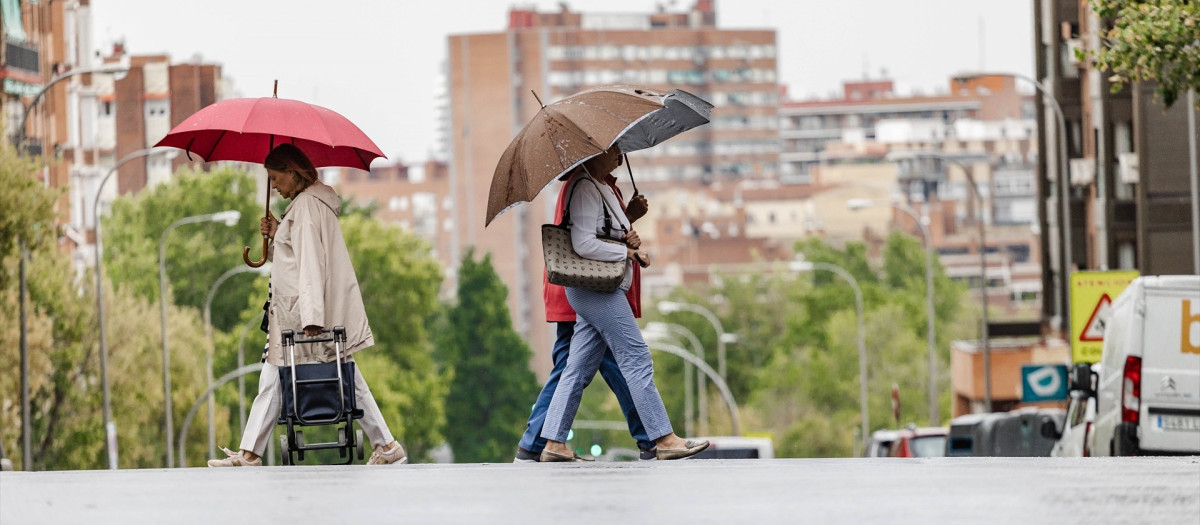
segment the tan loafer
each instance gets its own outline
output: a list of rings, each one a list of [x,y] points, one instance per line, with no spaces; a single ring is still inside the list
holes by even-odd
[[[708,448],[710,443],[706,440],[697,441],[688,439],[684,448],[670,448],[658,447],[656,454],[658,460],[671,460],[688,458]]]
[[[544,463],[551,462],[586,462],[589,461],[573,453],[570,456],[553,452],[549,450],[543,450],[540,456],[540,462]]]

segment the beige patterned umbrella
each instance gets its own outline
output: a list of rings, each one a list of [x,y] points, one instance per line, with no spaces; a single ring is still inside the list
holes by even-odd
[[[710,103],[682,90],[665,91],[631,86],[608,86],[584,91],[543,107],[512,141],[503,154],[494,172],[489,195],[485,226],[506,210],[522,202],[532,201],[551,181],[617,143],[625,153],[650,147],[678,134],[708,122],[712,107]]]

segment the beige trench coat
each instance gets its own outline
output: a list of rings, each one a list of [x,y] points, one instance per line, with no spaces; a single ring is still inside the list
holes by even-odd
[[[347,332],[346,354],[351,354],[375,344],[369,327],[358,283],[337,218],[341,203],[334,189],[318,181],[307,188],[292,201],[281,219],[269,251],[272,261],[269,318],[269,349],[267,361],[277,367],[289,364],[282,343],[281,330],[290,329],[303,339],[303,327],[313,325],[328,328],[344,326]],[[321,345],[296,345],[296,363],[331,362],[336,355],[332,342]]]

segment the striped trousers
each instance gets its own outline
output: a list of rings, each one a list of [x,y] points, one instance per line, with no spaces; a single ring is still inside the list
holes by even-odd
[[[568,302],[578,315],[567,363],[549,407],[541,435],[547,439],[565,443],[579,406],[583,391],[597,372],[607,348],[611,350],[628,385],[630,394],[650,441],[673,432],[665,407],[653,380],[653,364],[649,349],[644,340],[623,290],[600,292],[568,287],[566,291]]]

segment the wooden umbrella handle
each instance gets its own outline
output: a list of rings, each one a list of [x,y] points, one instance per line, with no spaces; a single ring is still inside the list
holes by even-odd
[[[262,258],[258,261],[251,261],[249,257],[250,246],[244,247],[243,256],[244,261],[249,267],[256,268],[263,266],[267,260],[267,254],[269,246],[269,240],[267,234],[262,234]],[[265,204],[265,208],[264,217],[270,217],[270,181],[268,177]]]
[[[261,260],[257,261],[251,261],[249,257],[250,247],[244,247],[243,256],[244,261],[249,267],[256,268],[263,266],[268,258],[266,256],[268,248],[268,236],[263,235],[262,245],[263,255]]]

